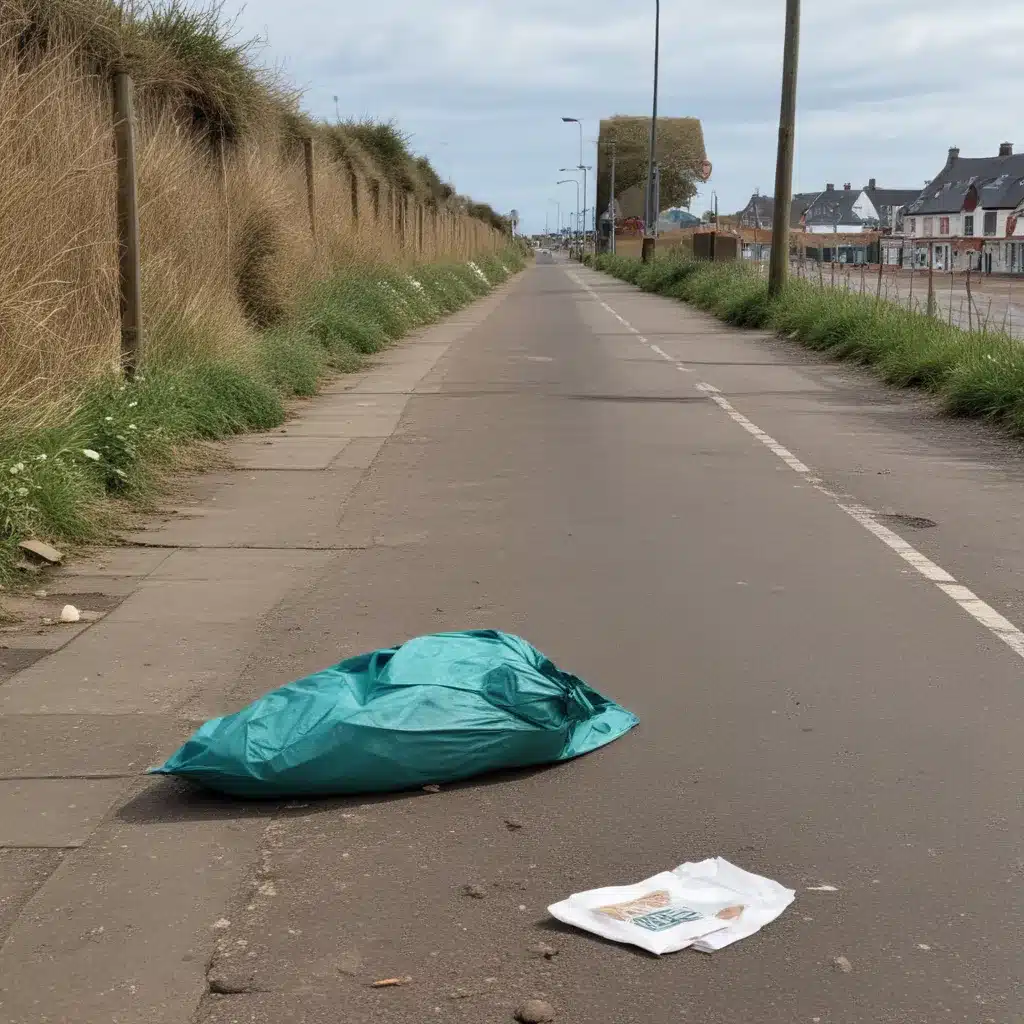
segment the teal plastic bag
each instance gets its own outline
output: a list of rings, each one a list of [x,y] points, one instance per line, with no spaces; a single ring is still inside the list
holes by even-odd
[[[267,694],[235,714],[206,722],[165,764],[151,772],[191,779],[209,788],[240,797],[284,797],[393,791],[458,780],[489,771],[567,760],[614,741],[638,723],[636,717],[577,678],[562,671],[525,640],[497,631],[475,631],[422,636],[401,646],[355,657]]]

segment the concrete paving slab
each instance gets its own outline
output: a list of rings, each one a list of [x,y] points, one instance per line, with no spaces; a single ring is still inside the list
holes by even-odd
[[[80,846],[87,840],[90,834],[129,785],[125,779],[23,779],[19,780],[0,780],[0,847],[66,848]]]
[[[241,469],[278,470],[322,470],[328,468],[350,442],[344,438],[300,438],[278,435],[271,439],[258,438],[236,443],[231,448],[231,460]]]
[[[178,621],[155,628],[141,628],[139,623],[103,621],[59,651],[12,677],[0,689],[0,714],[167,714],[182,706],[196,690],[216,692],[230,686],[256,627],[255,623],[228,625]]]
[[[75,560],[60,570],[60,577],[88,576],[117,577],[135,577],[146,576],[161,564],[169,555],[164,551],[121,547],[115,548],[91,548],[86,557]]]
[[[385,436],[378,437],[353,438],[341,452],[335,461],[332,468],[338,469],[351,468],[364,470],[369,468],[385,443],[389,439]]]
[[[131,576],[116,576],[100,574],[88,575],[82,574],[70,575],[62,575],[48,582],[46,588],[50,595],[59,595],[69,598],[82,595],[97,594],[107,598],[124,598],[133,592],[145,575]]]
[[[281,581],[275,586],[272,581],[251,579],[209,580],[183,580],[165,579],[144,581],[134,595],[106,617],[108,623],[133,623],[148,627],[157,622],[165,626],[178,623],[183,625],[200,621],[208,625],[224,624],[229,625],[256,621],[273,607],[287,589],[287,582]]]
[[[166,715],[131,714],[123,715],[70,715],[52,714],[34,715],[0,714],[0,777],[79,777],[103,775],[128,775],[142,773],[177,747],[198,723]]]
[[[0,682],[8,678],[27,667],[46,655],[45,651],[26,649],[13,649],[6,646],[0,646]]]
[[[191,519],[181,519],[134,533],[128,538],[134,543],[164,545],[174,547],[216,547],[329,548],[336,544],[337,526],[345,504],[364,474],[358,469],[336,469],[329,473],[313,471],[235,473],[202,510],[207,514]]]
[[[6,645],[12,650],[22,649],[31,651],[48,652],[58,650],[89,628],[91,624],[87,622],[74,623],[56,623],[52,625],[41,625],[37,623],[26,623],[0,632],[0,645]]]
[[[7,1024],[181,1024],[190,1019],[206,987],[205,974],[224,909],[247,883],[269,810],[263,806],[229,804],[193,795],[163,781],[146,784],[90,844],[69,856],[25,908],[0,953],[0,1023]]]
[[[38,889],[57,868],[67,852],[56,849],[0,849],[0,945],[23,909]]]
[[[304,419],[291,424],[285,429],[285,436],[292,438],[348,438],[385,436],[393,432],[401,417],[401,411],[386,412],[369,409],[356,412],[340,412],[315,418]]]
[[[280,592],[290,584],[296,576],[312,576],[329,564],[335,556],[325,552],[282,549],[182,549],[174,551],[148,581],[154,583],[165,580],[184,581],[247,581],[269,590]]]

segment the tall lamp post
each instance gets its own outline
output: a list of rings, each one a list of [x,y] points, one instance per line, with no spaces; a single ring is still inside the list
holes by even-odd
[[[576,169],[582,171],[583,175],[582,197],[585,204],[587,197],[587,184],[586,173],[588,168],[584,166],[583,157],[583,123],[581,119],[572,117],[562,117],[563,123],[576,123],[579,129],[579,163]],[[585,228],[584,233],[581,237],[581,250],[580,255],[582,260],[583,249],[582,245],[585,234]],[[570,169],[562,168],[563,172]]]
[[[656,243],[657,219],[658,215],[656,193],[655,166],[657,134],[657,119],[660,31],[660,0],[655,0],[655,31],[652,117],[651,121],[645,223],[645,233],[642,243],[641,258],[645,263],[653,259]]]
[[[587,200],[586,185],[586,173],[593,168],[581,164],[577,167],[564,167],[559,169],[561,173],[572,173],[575,171],[582,171],[583,175],[582,198],[583,208],[578,211],[579,222],[581,226],[581,259],[583,252],[584,244],[586,236],[586,213],[587,209],[586,204]]]
[[[576,202],[577,219],[579,215],[580,201],[580,183],[578,179],[574,178],[560,179],[556,184],[562,185],[560,184],[572,183],[576,186],[577,192],[577,204]]]

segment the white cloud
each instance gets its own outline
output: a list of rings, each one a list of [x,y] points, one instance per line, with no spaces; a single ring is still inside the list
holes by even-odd
[[[251,0],[239,19],[242,31],[267,33],[266,59],[279,62],[307,92],[305,104],[314,114],[333,117],[335,94],[343,115],[394,117],[457,187],[502,208],[519,208],[527,230],[542,226],[549,199],[569,193],[554,186],[558,168],[576,160],[577,134],[559,120],[562,115],[584,117],[588,139],[594,139],[601,116],[649,111],[654,4],[612,0],[378,0],[360,3],[319,0]],[[889,186],[913,187],[938,171],[949,145],[959,145],[966,156],[994,153],[1000,140],[1013,139],[1024,78],[1018,54],[1024,34],[1024,5],[1017,0],[965,4],[960,0],[829,0],[803,6],[795,186],[810,190],[827,180],[863,183],[870,176]],[[663,5],[661,109],[665,115],[695,115],[703,120],[716,188],[723,211],[741,206],[755,187],[772,190],[784,0],[727,0],[693,10],[691,5]]]

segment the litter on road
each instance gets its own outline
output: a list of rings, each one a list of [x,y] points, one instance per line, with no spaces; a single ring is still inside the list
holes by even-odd
[[[703,952],[711,953],[753,934],[778,917],[795,899],[795,892],[774,881],[746,871],[719,857],[695,863],[687,862],[672,871],[663,872],[634,885],[608,887],[575,894],[549,907],[549,912],[559,920],[612,940],[632,944],[659,955],[692,946]]]
[[[612,742],[637,725],[637,717],[572,675],[562,671],[528,642],[497,630],[424,635],[399,647],[362,655],[268,693],[237,713],[206,722],[166,763],[150,772],[188,778],[215,790],[242,797],[272,798],[378,792],[435,786],[492,771],[569,760]],[[507,828],[522,827],[510,818]]]

